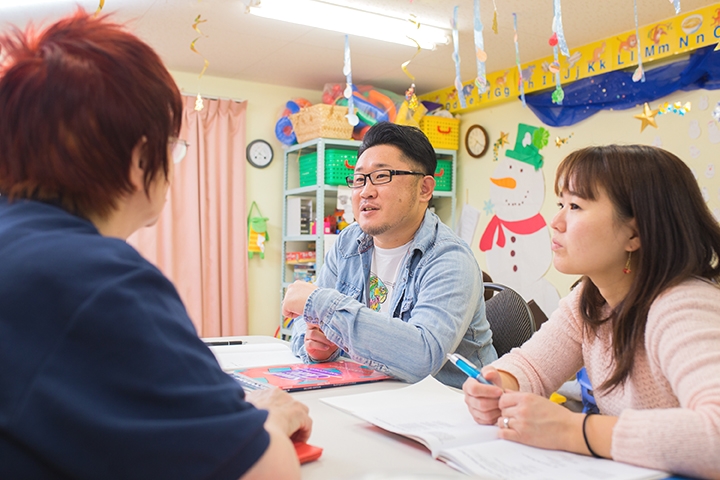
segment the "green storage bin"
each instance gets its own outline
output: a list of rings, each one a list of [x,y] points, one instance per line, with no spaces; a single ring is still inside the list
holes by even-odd
[[[435,174],[436,185],[435,190],[440,191],[452,191],[452,173],[453,171],[452,160],[443,160],[437,159],[437,166]]]
[[[333,149],[325,149],[325,185],[346,185],[346,177],[350,175],[354,172],[354,167],[357,160],[357,150]],[[317,152],[299,155],[299,181],[300,187],[315,185],[317,178]]]

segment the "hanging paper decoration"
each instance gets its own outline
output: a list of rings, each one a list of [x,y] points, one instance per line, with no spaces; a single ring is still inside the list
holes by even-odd
[[[195,103],[194,108],[195,111],[201,111],[204,107],[203,99],[202,98],[200,94],[198,92]]]
[[[564,35],[562,21],[561,4],[561,0],[553,0],[554,2],[553,8],[554,14],[552,26],[553,35],[550,40],[557,43],[556,44],[559,48],[561,53],[566,57],[570,56],[568,47]]]
[[[559,70],[558,51],[558,46],[553,47],[554,61],[550,66],[548,70],[554,74],[556,82],[556,87],[555,91],[551,94],[552,102],[556,104],[561,105],[564,98],[564,92],[561,86],[560,74]]]
[[[671,2],[674,6],[675,12],[677,14],[679,14],[681,10],[680,1],[681,0],[670,0],[670,4]]]
[[[567,144],[569,140],[574,134],[575,133],[571,133],[568,137],[561,137],[557,136],[555,140],[555,144],[557,148],[559,148],[563,145]]]
[[[100,0],[99,3],[99,5],[94,15],[96,17],[99,15],[102,10],[104,6],[105,0]]]
[[[494,10],[493,18],[492,29],[495,34],[498,34],[497,8],[495,0],[493,0],[493,4]]]
[[[355,112],[354,101],[352,78],[352,73],[349,41],[349,37],[346,33],[345,38],[344,65],[343,72],[346,77],[346,87],[344,91],[344,96],[347,100],[348,112],[346,116],[348,123],[354,127],[359,123],[359,119]]]
[[[410,36],[407,37],[417,46],[415,54],[408,60],[401,65],[401,68],[405,74],[409,77],[412,83],[410,87],[405,93],[406,100],[400,108],[396,117],[397,123],[404,124],[406,117],[412,117],[420,104],[415,93],[415,76],[411,74],[407,67],[421,51],[421,48],[418,42]],[[416,20],[414,15],[410,15],[409,21],[419,30],[420,25]]]
[[[414,112],[419,106],[419,102],[415,93],[415,85],[413,82],[408,90],[406,90],[405,97],[407,103],[410,110]]]
[[[554,60],[549,67],[549,71],[554,74],[556,87],[555,91],[551,95],[552,102],[561,106],[564,98],[564,92],[561,86],[559,58],[558,52],[559,48],[559,39],[562,35],[564,43],[564,35],[557,33],[558,24],[562,33],[562,29],[561,14],[559,14],[560,0],[554,0],[554,15],[552,29],[553,27],[553,35],[550,39],[550,43],[553,47],[553,54]]]
[[[201,20],[201,15],[198,15],[194,20],[192,27],[200,36],[197,37],[191,42],[190,47],[191,51],[201,56],[204,61],[204,65],[198,77],[198,80],[202,78],[202,77],[209,65],[209,61],[196,49],[195,45],[198,40],[205,35],[200,31],[199,26],[200,23],[204,23],[208,20]],[[203,100],[198,92],[194,108],[195,111],[201,111],[204,107]]]
[[[510,143],[508,139],[509,134],[501,131],[500,137],[494,142],[493,147],[493,155],[494,161],[498,161],[499,150]]]
[[[476,54],[477,72],[475,83],[478,95],[482,95],[487,90],[487,83],[485,65],[487,59],[487,55],[484,49],[483,26],[480,15],[480,9],[479,0],[474,0],[474,38]]]
[[[643,105],[643,113],[641,114],[634,115],[634,118],[641,120],[641,133],[648,125],[652,125],[654,128],[658,128],[654,117],[657,115],[658,111],[650,108],[647,102]]]
[[[454,51],[452,57],[454,61],[456,73],[454,84],[457,91],[458,97],[460,102],[461,108],[466,108],[467,106],[461,78],[459,50],[459,39],[457,21],[458,11],[459,7],[455,5],[454,9],[452,25],[452,35],[454,47]]]
[[[247,221],[248,237],[248,256],[251,260],[256,252],[259,254],[261,259],[264,259],[265,242],[269,240],[267,225],[268,217],[263,217],[257,204],[253,201],[249,212]],[[257,210],[257,215],[253,215],[253,210]]]
[[[657,108],[658,115],[673,113],[678,115],[683,116],[691,110],[691,102],[687,102],[683,105],[681,102],[677,102],[673,103],[666,102]]]
[[[209,65],[209,61],[196,49],[195,45],[198,39],[206,35],[203,35],[198,26],[200,23],[204,23],[208,20],[201,20],[201,15],[198,15],[195,19],[192,28],[197,31],[200,36],[196,37],[191,43],[190,48],[193,52],[201,56],[204,61],[204,65],[200,73],[198,78],[202,77]]]
[[[514,39],[516,58],[516,63],[519,74],[519,86],[521,97],[523,107],[526,107],[526,104],[524,88],[524,81],[522,69],[520,62],[517,27],[517,17],[516,13],[512,13],[513,19]]]
[[[645,76],[643,67],[642,63],[641,46],[641,38],[639,34],[638,20],[637,5],[637,0],[633,0],[634,2],[634,13],[636,32],[636,46],[637,50],[638,66],[632,77],[633,82],[639,82],[637,81],[645,82]]]

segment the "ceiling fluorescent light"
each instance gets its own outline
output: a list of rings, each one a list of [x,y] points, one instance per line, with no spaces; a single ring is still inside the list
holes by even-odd
[[[251,2],[249,7],[250,13],[259,16],[308,26],[333,31],[416,47],[414,40],[419,44],[421,48],[433,50],[437,44],[445,45],[449,43],[449,37],[446,30],[420,23],[419,27],[408,19],[403,19],[313,0],[262,0],[258,2]]]
[[[47,4],[57,4],[68,3],[66,4],[78,3],[77,1],[69,0],[0,0],[0,9],[9,9],[19,7],[25,7],[34,5]]]

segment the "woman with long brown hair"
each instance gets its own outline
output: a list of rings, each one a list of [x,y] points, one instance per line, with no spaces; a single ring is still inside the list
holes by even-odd
[[[555,186],[560,210],[551,222],[555,268],[562,273],[582,275],[582,281],[561,303],[550,319],[527,343],[483,369],[484,376],[496,386],[488,386],[471,379],[463,387],[471,414],[479,424],[498,424],[501,438],[534,446],[569,451],[692,476],[720,478],[720,269],[720,226],[707,207],[690,169],[677,156],[658,148],[637,145],[589,147],[570,154],[558,167]],[[582,366],[586,367],[601,415],[575,413],[546,399]]]

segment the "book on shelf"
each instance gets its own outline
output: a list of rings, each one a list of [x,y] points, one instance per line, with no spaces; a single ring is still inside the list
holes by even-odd
[[[296,363],[288,364],[234,369],[230,374],[248,390],[267,388],[274,386],[290,392],[373,382],[392,378],[366,366],[350,360],[341,360],[339,361],[309,364]]]
[[[668,475],[663,472],[604,459],[599,459],[567,452],[541,449],[497,438],[498,427],[477,424],[470,415],[461,392],[446,386],[430,376],[420,382],[405,388],[320,399],[325,403],[353,415],[387,431],[415,440],[428,448],[433,457],[464,473],[482,478],[517,480],[537,480],[551,478],[571,478],[577,480],[634,480],[664,478]]]

